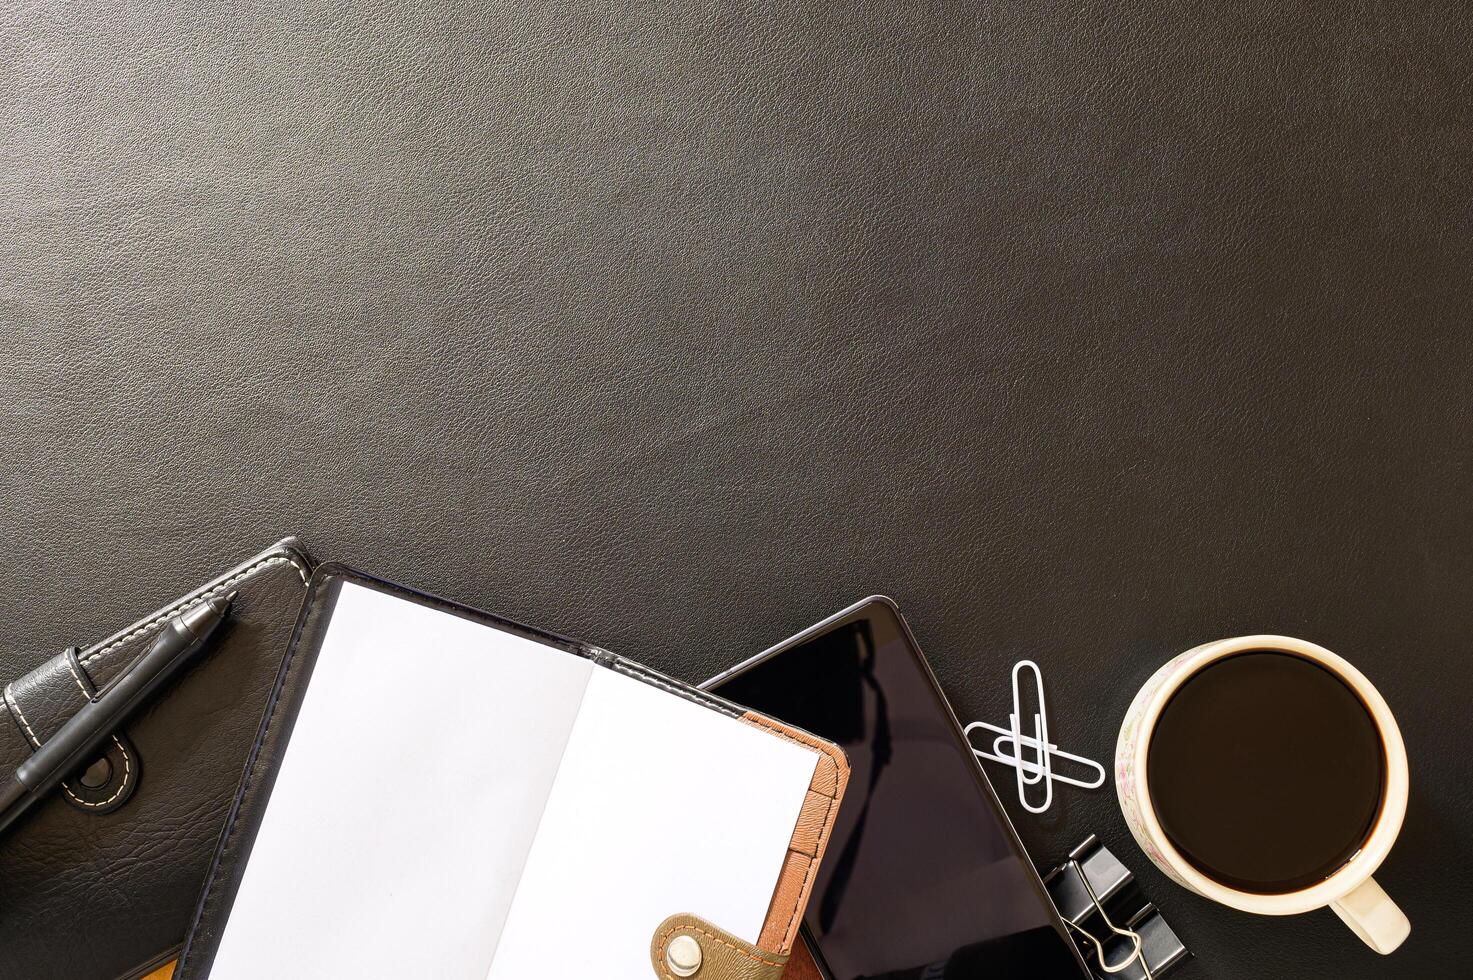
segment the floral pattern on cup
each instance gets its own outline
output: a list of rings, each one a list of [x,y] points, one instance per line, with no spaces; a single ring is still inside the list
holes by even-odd
[[[1138,752],[1142,718],[1149,703],[1164,686],[1176,684],[1195,668],[1190,662],[1201,647],[1182,653],[1159,668],[1146,682],[1137,694],[1125,716],[1117,743],[1115,769],[1117,793],[1125,820],[1133,836],[1143,851],[1165,874],[1182,886],[1195,891],[1176,871],[1169,860],[1163,855],[1147,831],[1136,789],[1135,762]]]

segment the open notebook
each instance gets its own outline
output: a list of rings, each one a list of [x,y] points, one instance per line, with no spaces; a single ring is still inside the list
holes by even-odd
[[[645,980],[662,975],[651,947],[663,922],[677,914],[695,915],[757,951],[788,953],[846,773],[835,748],[606,653],[462,609],[338,568],[315,576],[299,631],[203,899],[179,975],[231,980],[274,975],[362,980],[426,975],[447,980]]]

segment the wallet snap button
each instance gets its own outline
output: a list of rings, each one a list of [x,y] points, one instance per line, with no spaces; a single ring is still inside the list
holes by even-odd
[[[105,756],[98,759],[77,778],[83,787],[95,790],[104,787],[113,779],[113,768],[109,759]]]
[[[665,959],[667,968],[676,976],[684,978],[694,976],[701,968],[703,957],[701,946],[695,938],[689,935],[682,934],[673,938],[667,946]]]

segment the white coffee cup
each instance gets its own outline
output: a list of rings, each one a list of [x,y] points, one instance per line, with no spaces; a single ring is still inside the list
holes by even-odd
[[[1371,948],[1382,954],[1394,951],[1411,932],[1408,919],[1371,876],[1388,854],[1402,826],[1407,805],[1409,778],[1405,747],[1395,719],[1382,696],[1360,672],[1341,657],[1313,643],[1286,636],[1256,635],[1214,641],[1184,652],[1161,667],[1139,691],[1126,714],[1117,743],[1115,769],[1117,792],[1129,827],[1146,855],[1173,880],[1206,898],[1246,912],[1271,915],[1290,915],[1328,906]],[[1302,890],[1277,894],[1259,894],[1238,890],[1214,880],[1192,866],[1167,838],[1154,809],[1147,780],[1149,749],[1154,728],[1171,696],[1190,678],[1210,664],[1225,657],[1253,650],[1277,650],[1299,655],[1332,671],[1359,696],[1373,718],[1384,748],[1385,774],[1381,804],[1371,831],[1358,852],[1327,878]]]

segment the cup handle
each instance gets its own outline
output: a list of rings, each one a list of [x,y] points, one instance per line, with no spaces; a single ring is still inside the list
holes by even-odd
[[[1389,954],[1399,947],[1409,934],[1411,927],[1407,917],[1375,881],[1369,878],[1355,889],[1330,905],[1333,910],[1358,937],[1379,954]]]

